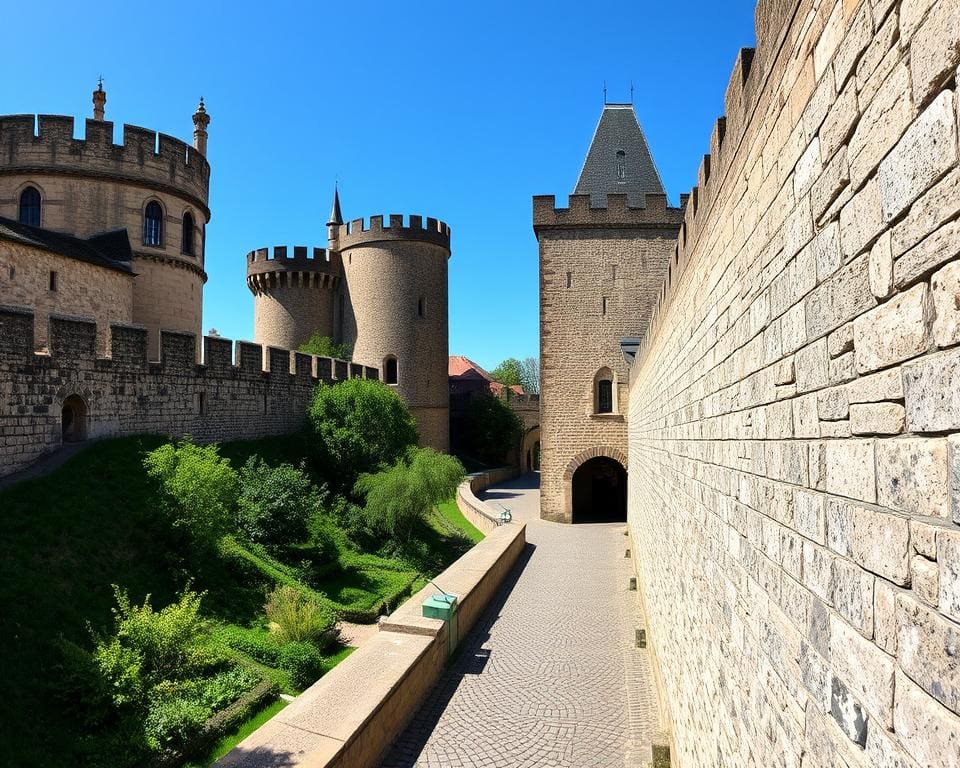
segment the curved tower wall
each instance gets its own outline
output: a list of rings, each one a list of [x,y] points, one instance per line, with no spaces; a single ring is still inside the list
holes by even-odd
[[[361,219],[339,227],[339,243],[345,282],[344,315],[341,330],[343,340],[354,346],[353,361],[381,369],[381,379],[386,380],[386,362],[391,356],[397,359],[397,383],[393,385],[408,405],[416,419],[422,445],[446,452],[449,448],[448,336],[448,261],[450,253],[450,229],[442,222],[411,215],[409,226],[403,227],[403,216],[391,215],[389,227],[383,227],[383,216],[373,216],[365,229]]]
[[[247,284],[254,296],[254,341],[259,344],[295,350],[316,332],[334,338],[333,316],[334,298],[340,287],[339,257],[320,248],[313,248],[311,253],[306,247],[298,246],[291,248],[276,246],[272,252],[264,248],[249,253],[247,257]]]
[[[155,359],[159,352],[159,329],[187,331],[201,337],[202,289],[207,277],[204,268],[204,228],[210,217],[208,198],[210,167],[204,155],[180,140],[146,129],[124,124],[122,144],[113,144],[113,122],[86,120],[85,139],[74,139],[73,117],[39,115],[0,116],[0,216],[17,219],[20,192],[29,184],[37,188],[42,198],[41,227],[83,238],[109,230],[126,229],[134,255],[132,267],[135,272],[133,322],[147,326],[149,355]],[[160,203],[164,214],[162,245],[155,246],[144,244],[144,210],[152,199]],[[182,221],[188,211],[194,219],[193,254],[183,253]]]

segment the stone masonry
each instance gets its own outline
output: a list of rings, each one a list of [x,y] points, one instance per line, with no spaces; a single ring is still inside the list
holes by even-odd
[[[951,0],[762,0],[756,10],[758,49],[740,52],[726,95],[726,117],[718,122],[686,212],[677,257],[631,373],[629,401],[629,518],[653,643],[671,717],[677,764],[685,766],[960,767],[960,168],[958,164],[960,1]]]
[[[74,395],[83,402],[81,435],[92,438],[150,433],[192,438],[203,442],[254,438],[295,432],[303,423],[311,396],[319,381],[330,383],[356,377],[379,378],[378,369],[237,341],[235,365],[233,341],[218,337],[203,337],[204,363],[197,363],[195,338],[190,334],[162,331],[159,338],[160,361],[148,362],[147,331],[144,327],[114,324],[110,329],[110,358],[97,355],[98,328],[92,320],[54,315],[49,318],[48,352],[34,353],[34,314],[28,310],[0,307],[0,477],[23,469],[45,453],[62,446],[61,407]]]

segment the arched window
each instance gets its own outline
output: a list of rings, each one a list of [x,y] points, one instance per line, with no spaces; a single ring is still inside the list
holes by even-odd
[[[182,231],[181,250],[183,254],[194,256],[194,220],[191,213],[187,212],[183,215],[182,226]]]
[[[35,188],[31,186],[23,190],[20,196],[19,205],[18,221],[23,224],[38,227],[41,225],[41,197],[39,191]]]
[[[146,206],[144,218],[144,244],[149,245],[158,246],[162,245],[163,231],[163,210],[160,204],[156,201],[152,201]]]
[[[398,384],[398,365],[396,357],[387,357],[384,362],[384,382],[387,384]]]
[[[625,182],[625,152],[621,150],[616,151],[617,169],[617,176],[618,182]]]
[[[612,371],[608,368],[604,367],[599,370],[594,379],[594,404],[595,412],[599,414],[609,414],[614,413],[614,379]]]

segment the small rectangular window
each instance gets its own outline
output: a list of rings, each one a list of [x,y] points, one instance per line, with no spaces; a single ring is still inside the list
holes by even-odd
[[[49,290],[53,292],[57,291],[57,280],[58,276],[56,271],[50,271],[49,276]]]
[[[566,275],[566,286],[568,289],[572,287],[572,272],[567,272]]]
[[[198,413],[202,416],[206,414],[206,396],[205,392],[200,392],[198,395]]]
[[[618,265],[614,264],[611,271],[612,273],[612,279],[616,281],[617,275],[617,266]]]
[[[607,310],[607,301],[608,301],[607,297],[603,297],[602,300],[602,314],[606,316]]]
[[[597,412],[603,414],[608,413],[612,413],[613,409],[613,404],[612,381],[608,380],[601,380],[598,384],[598,395]]]

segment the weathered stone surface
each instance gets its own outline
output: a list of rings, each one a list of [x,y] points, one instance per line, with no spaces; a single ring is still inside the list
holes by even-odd
[[[837,616],[831,616],[830,659],[835,675],[841,679],[864,708],[885,727],[889,728],[893,722],[894,678],[895,661]]]
[[[871,179],[841,210],[840,223],[842,252],[846,258],[851,258],[870,246],[883,229],[884,223],[883,214],[885,209],[881,200],[880,187],[875,179]],[[892,170],[888,173],[892,176]]]
[[[939,527],[920,520],[911,520],[910,524],[911,534],[911,544],[913,552],[920,555],[929,560],[935,560],[937,556],[936,551],[936,533]]]
[[[811,242],[810,248],[815,261],[816,273],[816,280],[821,282],[834,273],[842,263],[839,234],[839,226],[838,222],[833,222],[816,235]]]
[[[891,239],[889,229],[876,242],[870,252],[869,263],[869,277],[871,290],[878,299],[884,299],[890,296],[893,290],[893,269],[894,263],[891,248]]]
[[[929,607],[921,604],[907,595],[902,594],[897,597],[898,655],[900,667],[916,683],[955,714],[960,712],[960,626],[942,617]]]
[[[912,758],[895,742],[895,737],[883,730],[878,728],[869,728],[867,735],[867,741],[865,749],[865,755],[867,763],[871,768],[919,768]]]
[[[936,432],[960,429],[960,388],[955,385],[960,379],[960,349],[953,348],[902,366],[906,400],[907,426],[910,432]]]
[[[853,694],[839,677],[831,675],[831,697],[830,714],[850,740],[861,747],[865,746],[867,735],[867,725],[869,717]]]
[[[847,323],[839,328],[828,336],[828,352],[830,357],[833,358],[853,350],[853,328],[852,323]]]
[[[824,548],[820,547],[808,540],[804,539],[802,552],[803,562],[802,566],[803,584],[815,595],[825,602],[830,603],[833,591],[833,572],[832,568],[833,556]]]
[[[954,261],[942,268],[932,276],[930,285],[934,316],[933,325],[933,340],[937,346],[944,347],[960,343],[960,261]]]
[[[950,77],[960,61],[960,0],[940,0],[934,7],[915,34],[910,46],[910,65],[913,81],[913,97],[917,104],[924,103],[927,99],[944,80]]]
[[[845,419],[849,416],[849,398],[848,391],[842,387],[833,387],[816,393],[818,400],[818,408],[820,419],[831,421]]]
[[[960,524],[960,435],[956,434],[948,436],[947,440],[948,446],[948,463],[949,491],[951,502],[951,511],[953,522]]]
[[[798,533],[821,544],[826,544],[825,497],[821,494],[811,493],[797,489],[794,493],[794,526]]]
[[[802,308],[804,313],[807,337],[814,339],[848,322],[864,311],[875,306],[877,302],[870,289],[868,269],[868,256],[865,254],[839,270],[810,293],[804,304],[797,304],[794,308]],[[793,309],[784,314],[785,319]],[[788,351],[785,340],[785,352]]]
[[[937,554],[939,590],[938,606],[940,611],[956,621],[960,622],[960,531],[946,530],[940,530],[937,537]]]
[[[919,765],[941,768],[960,768],[960,719],[936,701],[910,680],[903,671],[897,671],[896,676],[896,699],[894,713],[894,729],[901,742]]]
[[[825,162],[831,158],[840,146],[844,144],[859,116],[856,87],[854,81],[849,80],[830,108],[820,130],[820,138],[821,156]]]
[[[960,222],[954,221],[944,225],[894,261],[894,284],[899,288],[906,286],[936,267],[960,254]]]
[[[817,224],[821,223],[835,202],[846,202],[839,200],[841,194],[849,185],[850,179],[846,145],[842,145],[823,170],[821,174],[811,187],[810,194],[812,215]],[[829,263],[823,262],[824,272],[818,272],[818,276],[821,280],[833,272],[826,271],[829,267]],[[834,222],[831,226],[839,227],[838,223]]]
[[[861,372],[869,372],[902,361],[920,354],[930,347],[929,332],[931,310],[927,285],[921,284],[857,318],[854,322],[854,340],[857,369]]]
[[[850,406],[849,412],[851,431],[852,435],[867,435],[871,434],[886,435],[892,435],[902,433],[905,422],[905,409],[899,403],[880,402],[882,403],[856,404]]]
[[[793,411],[793,423],[795,436],[799,438],[816,438],[820,436],[819,419],[817,404],[817,392],[792,399]]]
[[[860,377],[846,386],[846,390],[849,403],[864,403],[903,399],[904,393],[901,373],[898,368]]]
[[[797,392],[801,393],[822,388],[828,384],[828,362],[827,343],[825,338],[821,338],[813,343],[798,350],[794,358]]]
[[[824,713],[828,712],[830,708],[830,676],[828,668],[825,662],[810,644],[802,642],[799,662],[801,674],[801,680],[804,687],[809,693],[818,710]]]
[[[829,384],[834,385],[845,383],[856,378],[855,354],[851,351],[829,361]]]
[[[917,515],[950,518],[947,463],[947,447],[945,438],[910,438],[880,440],[876,441],[877,501],[883,506]]]
[[[833,61],[833,69],[838,89],[842,87],[846,80],[854,72],[854,67],[862,52],[867,48],[873,37],[873,20],[870,4],[864,1],[848,25],[844,37],[837,49]]]
[[[874,440],[848,440],[840,442],[829,442],[826,447],[827,491],[832,494],[872,502],[876,501],[876,481],[874,465]]]
[[[862,567],[899,585],[909,584],[910,533],[908,520],[893,513],[866,506],[831,499],[828,503],[828,540],[835,551],[845,554]]]
[[[936,563],[918,555],[911,558],[911,581],[913,590],[918,599],[927,604],[936,607],[938,600],[939,587],[938,582],[938,571]]]
[[[882,202],[884,220],[889,222],[896,217],[942,174],[957,162],[957,132],[952,91],[944,91],[922,112],[906,131],[902,138],[881,163],[877,174]]]
[[[885,581],[879,579],[874,582],[874,638],[878,646],[890,655],[896,655],[897,649],[896,596],[898,594],[894,587]]]
[[[960,170],[953,170],[915,202],[903,220],[897,223],[891,231],[891,248],[893,256],[897,258],[928,236],[960,212]]]
[[[872,639],[874,631],[874,587],[875,577],[858,566],[839,558],[833,559],[832,602],[838,613],[866,638]]]

